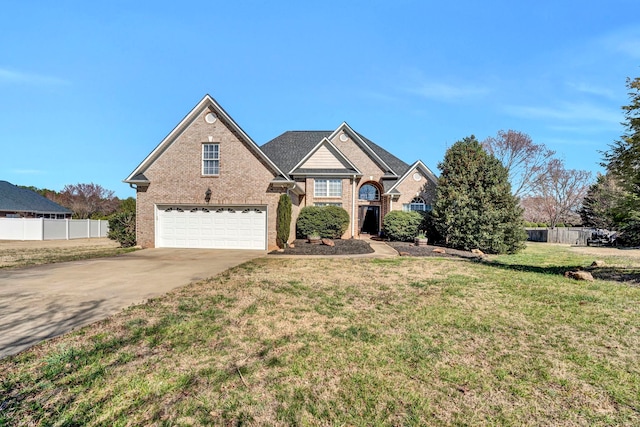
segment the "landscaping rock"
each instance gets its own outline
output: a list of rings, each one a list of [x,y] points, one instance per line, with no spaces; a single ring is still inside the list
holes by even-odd
[[[594,279],[590,272],[582,271],[568,271],[564,273],[564,277],[570,278],[576,280],[590,281],[594,281]]]
[[[446,252],[446,250],[442,248],[441,248],[437,247],[439,248],[435,248],[431,251],[435,253],[445,254]]]
[[[288,247],[293,249],[294,247],[295,249],[295,245],[294,243],[290,243],[289,242]]]
[[[602,260],[596,260],[590,265],[593,267],[603,267],[605,266],[605,262]]]
[[[411,254],[407,252],[399,252],[399,255],[402,256],[411,256]]]
[[[321,241],[322,241],[322,244],[327,246],[334,247],[335,245],[335,243],[330,239],[323,238]]]
[[[483,252],[479,249],[472,249],[471,252],[476,255],[480,256],[484,256],[485,255],[484,252]]]

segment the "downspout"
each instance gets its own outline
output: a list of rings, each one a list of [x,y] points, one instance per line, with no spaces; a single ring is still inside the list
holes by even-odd
[[[352,178],[352,204],[351,225],[351,239],[355,238],[355,223],[356,219],[355,210],[356,203],[355,202],[355,175],[353,175]]]

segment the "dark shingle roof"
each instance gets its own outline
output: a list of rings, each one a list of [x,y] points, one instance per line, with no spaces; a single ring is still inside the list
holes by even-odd
[[[334,131],[288,131],[259,147],[283,172],[288,173],[324,138],[331,135]],[[358,133],[358,136],[363,139],[366,144],[399,176],[402,176],[410,166],[370,140],[362,135]]]
[[[260,147],[263,152],[285,173],[289,173],[322,139],[331,135],[332,131],[288,131],[266,143]]]
[[[73,212],[44,197],[30,190],[18,187],[6,181],[0,181],[0,211],[39,213],[50,213],[69,214]]]
[[[407,170],[411,166],[398,158],[359,133],[358,134],[371,149],[399,176],[402,176]]]

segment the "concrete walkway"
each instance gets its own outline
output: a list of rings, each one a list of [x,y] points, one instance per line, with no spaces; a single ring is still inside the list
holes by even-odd
[[[360,235],[360,240],[364,240],[368,242],[374,251],[374,254],[365,254],[371,257],[386,258],[399,256],[399,253],[393,248],[382,241],[372,239],[371,236],[364,234]]]
[[[15,354],[42,341],[68,332],[74,329],[105,318],[128,306],[162,294],[193,281],[211,277],[242,263],[265,255],[267,251],[179,249],[146,249],[114,257],[52,264],[26,268],[0,270],[0,358]]]

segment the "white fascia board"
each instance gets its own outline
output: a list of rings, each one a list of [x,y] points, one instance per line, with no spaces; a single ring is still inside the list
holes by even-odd
[[[303,176],[308,177],[337,177],[335,178],[342,177],[360,177],[364,176],[360,173],[347,172],[343,173],[315,173],[317,172],[310,173],[304,172],[306,173],[293,173],[292,176],[296,176],[299,177]]]
[[[407,178],[412,171],[419,168],[427,177],[429,179],[435,184],[437,184],[437,178],[425,164],[420,160],[418,160],[408,168],[404,175],[397,180],[396,183],[384,194],[391,194],[392,191],[396,189],[397,186]]]
[[[300,162],[293,167],[289,173],[291,175],[297,175],[292,172],[297,169],[309,159],[323,144],[327,144],[333,148],[358,174],[362,174],[359,170],[339,149],[326,137],[325,137],[311,150],[309,152]]]
[[[397,176],[394,170],[380,158],[374,150],[370,148],[363,139],[345,122],[343,122],[328,138],[332,139],[338,135],[342,131],[349,133],[354,140],[365,148],[367,152],[377,160],[381,166],[383,166],[389,171],[393,172]]]
[[[132,178],[136,175],[145,171],[175,140],[188,126],[203,109],[207,107],[212,107],[215,112],[238,133],[253,150],[256,154],[266,161],[268,165],[272,167],[274,171],[286,178],[287,176],[261,151],[257,145],[210,95],[206,94],[202,99],[155,148],[123,182],[134,184],[141,181],[133,181]]]

